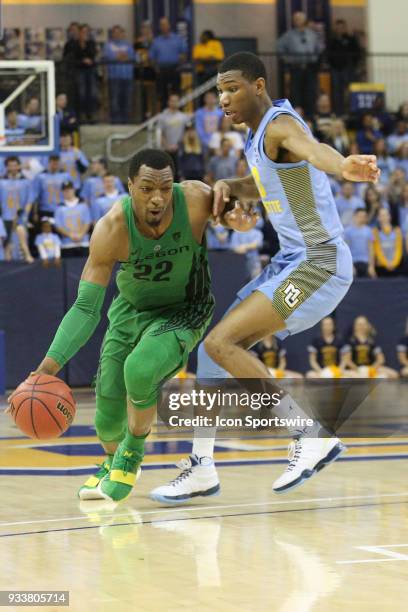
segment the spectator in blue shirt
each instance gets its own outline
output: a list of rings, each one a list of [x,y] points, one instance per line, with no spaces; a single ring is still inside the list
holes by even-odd
[[[61,201],[62,197],[61,185],[70,180],[70,175],[62,170],[60,164],[60,157],[57,155],[52,155],[49,157],[47,170],[37,175],[33,182],[33,188],[34,198],[37,202],[37,217],[46,216],[53,216],[58,205]]]
[[[405,173],[406,178],[408,181],[408,141],[402,143],[398,151],[398,155],[397,157],[396,164],[397,168],[401,168]]]
[[[159,24],[161,34],[155,37],[149,51],[149,55],[156,67],[157,75],[157,82],[158,94],[162,109],[165,108],[169,93],[178,92],[180,88],[180,74],[178,68],[186,59],[187,49],[186,41],[180,35],[171,32],[170,24],[167,17],[161,17]]]
[[[105,60],[109,62],[107,67],[110,104],[110,115],[111,123],[128,123],[130,119],[131,104],[132,98],[133,72],[133,64],[136,60],[137,56],[131,44],[125,38],[125,31],[120,25],[116,25],[112,28],[111,39],[105,43],[103,54]]]
[[[367,223],[367,211],[363,208],[359,208],[354,212],[353,219],[353,223],[346,228],[344,233],[345,239],[350,248],[352,256],[354,270],[355,276],[364,277],[368,275],[372,278],[376,276],[374,264],[374,251],[373,242],[374,238],[372,230]]]
[[[258,229],[254,228],[246,232],[242,232],[232,231],[230,246],[234,252],[245,255],[247,272],[251,279],[259,275],[261,271],[261,262],[259,250],[260,250],[263,244],[263,233]]]
[[[207,227],[206,234],[206,238],[207,246],[209,250],[230,250],[230,233],[231,233],[229,229],[220,224],[216,225],[209,223]]]
[[[40,132],[42,125],[42,119],[40,109],[40,102],[37,97],[33,96],[28,101],[24,109],[24,113],[18,115],[18,126],[26,131],[29,130],[32,132]]]
[[[80,193],[80,197],[91,207],[97,199],[105,193],[104,178],[106,176],[107,172],[106,160],[99,156],[92,158],[89,170],[89,174],[83,183]],[[119,177],[115,176],[115,187],[120,194],[125,193],[124,187]]]
[[[23,137],[25,133],[25,129],[18,126],[18,118],[17,111],[10,109],[6,112],[6,124],[5,129],[6,143],[8,144],[21,142]]]
[[[394,158],[389,155],[388,149],[384,138],[381,138],[375,142],[374,147],[374,153],[377,158],[377,165],[381,172],[379,179],[380,183],[383,185],[387,184],[392,173],[397,166]]]
[[[361,154],[372,154],[374,150],[374,145],[377,139],[384,137],[379,128],[378,120],[370,113],[366,113],[362,119],[362,128],[358,130],[356,140],[360,150]]]
[[[35,242],[41,261],[46,268],[51,260],[57,267],[60,263],[61,253],[61,240],[56,234],[52,232],[51,219],[44,217],[41,220],[41,233],[36,236]]]
[[[94,201],[90,208],[92,221],[94,224],[109,211],[115,202],[119,199],[121,195],[115,184],[116,177],[111,174],[107,174],[103,177],[104,193]]]
[[[232,142],[226,138],[221,139],[221,154],[212,157],[209,162],[208,167],[208,172],[206,176],[206,180],[211,186],[218,180],[234,178],[236,176],[237,160],[235,156],[231,156],[230,152],[232,148]]]
[[[207,91],[204,97],[204,106],[198,109],[195,114],[195,126],[205,153],[208,151],[211,136],[220,129],[221,121],[224,115],[223,111],[219,108],[216,94],[212,91]]]
[[[88,205],[80,201],[75,195],[75,190],[72,182],[67,182],[62,185],[63,200],[62,204],[58,207],[55,213],[55,225],[57,230],[61,236],[61,241],[62,257],[79,256],[85,256],[88,254],[89,242],[89,231],[91,223],[91,217]]]
[[[393,155],[397,154],[400,147],[404,142],[408,142],[408,121],[404,120],[399,120],[393,132],[387,139],[387,143],[389,152]]]
[[[337,209],[342,223],[344,227],[348,226],[352,221],[354,213],[356,209],[365,207],[364,201],[359,197],[355,195],[355,188],[352,182],[347,181],[342,184],[341,192],[335,199]]]
[[[13,236],[15,232],[27,263],[32,263],[33,259],[28,248],[26,226],[28,215],[31,209],[34,194],[32,188],[31,182],[21,174],[21,167],[19,159],[14,156],[10,156],[5,160],[6,168],[6,174],[0,181],[0,210],[1,214],[7,234],[5,245],[6,255],[7,260],[11,260]]]
[[[63,133],[60,137],[60,162],[62,170],[70,175],[70,179],[73,183],[76,190],[80,189],[81,185],[81,176],[87,169],[89,165],[88,160],[83,152],[72,144],[72,135],[69,133]]]

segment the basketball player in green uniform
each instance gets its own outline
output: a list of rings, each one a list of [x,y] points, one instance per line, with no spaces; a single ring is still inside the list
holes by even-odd
[[[105,450],[107,457],[97,473],[89,478],[79,491],[80,499],[100,499],[123,500],[130,494],[144,456],[144,444],[156,414],[157,395],[160,384],[171,377],[185,365],[190,352],[203,336],[213,314],[214,300],[211,291],[204,232],[212,210],[212,191],[206,184],[196,181],[187,181],[181,184],[174,183],[174,165],[169,155],[159,150],[145,150],[134,156],[130,164],[128,186],[130,195],[115,203],[112,209],[97,223],[92,237],[89,256],[82,273],[77,300],[65,316],[45,357],[36,372],[55,375],[89,339],[97,326],[104,297],[115,263],[122,262],[116,280],[119,291],[108,312],[109,326],[103,342],[97,377],[95,426],[99,439]],[[256,215],[246,212],[236,205],[224,215],[224,224],[243,232],[256,224]]]

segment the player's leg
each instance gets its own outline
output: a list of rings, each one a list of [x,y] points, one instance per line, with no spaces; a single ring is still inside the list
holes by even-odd
[[[126,400],[126,390],[123,371],[124,363],[131,349],[130,347],[112,336],[112,331],[108,331],[103,342],[96,382],[96,403],[95,424],[96,434],[106,454],[104,461],[98,466],[99,470],[89,478],[79,490],[78,494],[81,500],[102,499],[97,487],[101,481],[109,472],[116,449],[126,434],[127,413]]]
[[[156,335],[154,333],[155,324],[145,329],[139,342],[126,359],[124,367],[124,377],[126,386],[128,418],[126,435],[116,450],[109,474],[101,481],[99,489],[102,495],[109,499],[120,501],[126,499],[130,494],[136,479],[139,467],[143,460],[145,440],[149,433],[156,416],[157,398],[160,386],[163,382],[171,377],[185,365],[188,357],[188,350],[173,330]]]
[[[181,470],[179,475],[171,481],[152,490],[150,496],[155,501],[168,504],[183,504],[196,497],[201,496],[205,497],[220,494],[220,484],[213,457],[216,431],[216,427],[199,427],[194,427],[194,434],[191,454],[186,458],[181,459],[176,465]],[[198,347],[197,362],[197,381],[204,387],[210,390],[216,380],[228,378],[228,372],[221,367],[209,357],[205,350],[203,341]],[[228,310],[226,314],[242,301],[237,298]],[[201,416],[200,408],[196,408],[194,416]],[[204,408],[203,416],[207,416]]]
[[[128,303],[118,298],[113,301],[108,314],[110,323],[102,344],[96,379],[96,401],[95,428],[99,441],[104,449],[106,456],[96,473],[90,477],[80,489],[78,494],[81,499],[102,499],[98,489],[99,484],[109,471],[116,449],[126,434],[127,426],[127,399],[124,372],[124,364],[134,345],[138,333],[134,315]]]
[[[254,292],[232,311],[211,331],[205,342],[205,347],[211,358],[237,378],[263,378],[263,365],[255,357],[243,350],[247,337],[264,333],[264,336],[274,332],[282,338],[289,333],[298,333],[316,324],[325,316],[331,313],[347,292],[351,282],[351,275],[335,275],[307,261],[301,261],[288,267],[262,284],[252,285]],[[333,461],[344,451],[344,447],[337,438],[318,437],[326,434],[316,420],[312,427],[290,427],[289,432],[297,439],[291,446],[290,462],[284,474],[275,482],[273,487],[276,492],[284,492],[293,488]],[[274,414],[283,419],[290,417],[310,418],[289,395],[285,395],[278,406],[273,408]],[[347,252],[343,255],[347,263]]]

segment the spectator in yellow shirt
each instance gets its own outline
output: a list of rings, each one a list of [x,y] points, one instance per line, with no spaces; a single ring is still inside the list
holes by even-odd
[[[225,55],[222,43],[216,39],[214,33],[210,30],[204,30],[200,36],[200,42],[194,45],[193,50],[193,60],[195,64],[196,75],[197,81],[197,85],[200,85],[212,77],[217,73],[218,64],[223,60]]]
[[[377,214],[378,228],[373,228],[374,242],[374,250],[377,276],[393,276],[400,273],[400,268],[403,252],[403,243],[402,234],[400,228],[392,226],[390,212],[385,208],[381,208]]]

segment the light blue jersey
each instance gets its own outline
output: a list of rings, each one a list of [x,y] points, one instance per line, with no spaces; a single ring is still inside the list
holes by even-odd
[[[0,203],[1,215],[4,221],[13,221],[17,216],[17,212],[20,210],[25,210],[28,204],[32,203],[34,195],[31,188],[31,181],[20,176],[15,179],[6,177],[0,180]]]
[[[70,175],[65,172],[53,172],[45,171],[45,172],[38,174],[34,180],[34,186],[35,198],[38,199],[40,211],[54,214],[57,207],[62,200],[62,194],[61,187],[64,182],[68,182],[71,180]]]
[[[305,161],[297,163],[277,163],[270,160],[265,153],[263,144],[267,125],[281,114],[289,114],[301,124],[309,134],[309,129],[287,100],[278,100],[265,114],[255,134],[249,132],[245,148],[245,155],[271,223],[278,234],[281,249],[259,275],[239,291],[229,311],[256,292],[260,292],[268,299],[285,324],[285,328],[274,334],[280,341],[289,335],[299,333],[314,326],[325,317],[332,313],[347,292],[352,282],[353,270],[351,253],[343,238],[343,230],[336,207],[329,180],[326,174]],[[203,342],[198,349],[197,379],[204,381],[228,377],[228,373],[207,355]]]
[[[35,245],[39,251],[40,255],[42,259],[54,259],[60,257],[60,253],[61,241],[59,237],[55,234],[51,232],[45,232],[38,235],[35,240]]]
[[[91,218],[88,205],[83,203],[79,203],[74,206],[69,207],[63,204],[58,207],[55,213],[55,225],[57,230],[61,229],[74,234],[82,234],[85,227],[91,223]],[[85,233],[80,240],[76,241],[67,236],[61,236],[61,245],[63,249],[89,246],[89,233]]]
[[[60,158],[61,168],[68,174],[70,178],[69,180],[73,182],[75,190],[81,189],[81,172],[85,172],[89,164],[88,160],[82,151],[74,147],[71,147],[67,150],[60,150],[59,154]]]
[[[105,194],[94,201],[90,208],[91,212],[92,222],[95,223],[109,211],[112,207],[115,202],[119,200],[120,194],[118,193],[108,195]]]
[[[278,235],[282,252],[292,253],[302,249],[310,250],[311,255],[318,246],[342,235],[343,229],[338,215],[329,180],[326,174],[305,161],[294,163],[277,163],[269,159],[264,150],[264,139],[268,124],[282,114],[288,114],[298,121],[310,135],[310,129],[292,107],[287,99],[275,101],[273,106],[266,112],[255,134],[250,130],[247,139],[245,150],[246,159],[258,188],[262,201],[271,222]]]
[[[102,177],[98,176],[89,176],[84,182],[80,194],[81,198],[90,206],[95,202],[97,198],[104,196],[104,182]],[[115,188],[118,190],[119,194],[125,193],[123,185],[121,181],[118,177],[115,177]]]

